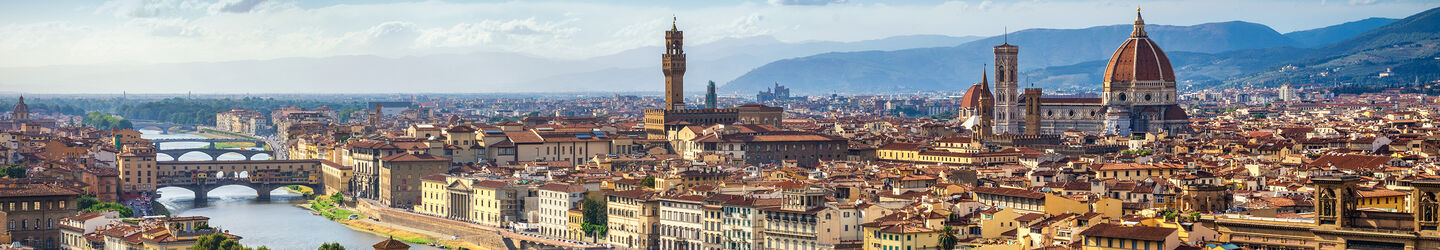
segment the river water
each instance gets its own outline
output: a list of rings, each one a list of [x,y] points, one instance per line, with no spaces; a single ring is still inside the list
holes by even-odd
[[[347,249],[370,249],[372,245],[387,238],[363,231],[356,231],[318,215],[312,215],[308,210],[295,205],[307,203],[303,197],[283,189],[268,190],[271,194],[271,201],[255,201],[256,191],[245,186],[223,186],[210,191],[207,206],[193,207],[194,192],[179,188],[163,188],[157,191],[160,195],[158,201],[171,211],[173,216],[205,216],[211,218],[211,224],[242,237],[241,244],[252,247],[263,245],[273,249],[301,250],[314,249],[327,242],[339,242]],[[141,130],[144,138],[202,138],[191,134],[175,134],[161,135],[157,131]],[[204,147],[208,143],[164,143],[162,149]],[[192,153],[179,157],[183,161],[210,160],[206,155]],[[219,160],[244,160],[240,155],[222,155]],[[429,246],[412,245],[410,249],[437,249]],[[164,156],[157,156],[157,160],[167,161],[172,159]],[[254,159],[268,159],[262,155]]]

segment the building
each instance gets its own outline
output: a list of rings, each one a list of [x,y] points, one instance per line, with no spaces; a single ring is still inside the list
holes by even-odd
[[[1365,197],[1358,184],[1362,181],[1359,177],[1342,175],[1312,177],[1315,214],[1313,218],[1274,218],[1235,214],[1225,214],[1216,217],[1214,222],[1220,235],[1217,240],[1253,249],[1440,249],[1440,223],[1440,201],[1435,198],[1440,192],[1440,179],[1422,179],[1411,181],[1410,185],[1413,189],[1410,193],[1406,209],[1391,211],[1372,209],[1360,209],[1359,201]]]
[[[783,102],[788,101],[804,100],[804,97],[791,97],[790,89],[781,85],[777,81],[774,86],[758,93],[756,97],[758,103],[764,104],[767,103]]]
[[[764,247],[768,249],[834,249],[835,245],[827,245],[820,242],[819,235],[819,212],[824,210],[825,197],[831,194],[829,190],[813,187],[808,188],[784,190],[782,191],[784,199],[780,207],[768,207],[761,210],[763,214],[763,231]]]
[[[764,231],[763,225],[765,218],[761,210],[780,205],[774,199],[768,200],[742,197],[725,201],[721,206],[721,223],[720,227],[722,238],[721,243],[723,249],[752,250],[765,249],[762,235]]]
[[[1043,213],[1045,209],[1046,194],[1023,189],[984,187],[976,187],[971,190],[976,201],[989,206],[1001,208],[1009,208],[1014,209],[1028,213]]]
[[[1081,249],[1090,250],[1101,250],[1118,249],[1141,250],[1149,249],[1162,250],[1177,249],[1181,243],[1177,228],[1144,226],[1137,225],[1131,226],[1126,226],[1115,224],[1096,224],[1079,233],[1082,240]]]
[[[474,191],[472,208],[474,211],[473,220],[484,225],[499,227],[506,227],[515,222],[522,222],[522,214],[525,207],[525,197],[530,197],[529,188],[517,185],[508,181],[482,180],[473,184]]]
[[[328,195],[342,193],[350,193],[351,183],[354,177],[354,171],[352,167],[329,161],[322,161],[322,168],[323,180],[326,191],[325,195]]]
[[[200,216],[148,219],[137,221],[133,223],[128,222],[109,224],[98,229],[92,234],[96,238],[103,239],[99,242],[102,247],[98,249],[188,249],[196,244],[199,238],[218,233],[228,238],[238,240],[242,237],[226,233],[222,230],[209,224],[209,218]]]
[[[470,179],[459,178],[449,175],[436,174],[421,178],[421,204],[413,208],[416,212],[433,216],[465,221],[470,221],[475,213],[473,209],[474,201],[474,189],[472,185],[477,181]]]
[[[409,208],[420,204],[421,190],[421,178],[427,176],[449,172],[451,159],[417,152],[391,155],[380,159],[379,180],[380,187],[379,194],[379,201],[383,204],[393,207]]]
[[[117,168],[120,173],[120,192],[123,194],[133,194],[148,193],[153,191],[157,188],[156,183],[156,154],[154,148],[150,145],[135,144],[137,145],[123,145],[120,155],[117,155]]]
[[[707,89],[705,97],[705,103],[704,108],[710,109],[714,109],[718,108],[716,89],[715,82],[710,80],[707,85]]]
[[[86,213],[61,219],[60,224],[62,237],[60,249],[71,250],[79,250],[102,249],[103,245],[96,244],[85,236],[92,233],[104,226],[121,221],[118,211],[107,211],[103,213]]]
[[[666,52],[662,56],[662,71],[665,76],[665,102],[660,109],[645,109],[644,114],[645,128],[648,139],[668,139],[670,132],[680,129],[687,125],[704,125],[741,123],[754,124],[768,124],[779,126],[783,108],[756,105],[717,109],[713,108],[693,109],[687,109],[684,103],[683,78],[686,68],[686,55],[683,50],[683,31],[679,31],[677,26],[672,23],[672,29],[665,32]]]
[[[1036,133],[1055,134],[1070,130],[1081,131],[1096,134],[1111,134],[1128,135],[1132,132],[1167,132],[1174,133],[1189,132],[1189,117],[1183,109],[1177,105],[1176,78],[1169,59],[1154,41],[1148,38],[1143,20],[1138,13],[1131,36],[1114,52],[1104,73],[1103,92],[1100,98],[1060,98],[1044,97],[1039,89],[1027,89],[1025,94],[1018,90],[1018,47],[1007,43],[994,47],[996,86],[993,107],[974,107],[981,109],[994,109],[994,132],[998,134],[1032,134]],[[980,99],[968,95],[963,100]]]
[[[608,232],[606,241],[612,246],[622,249],[656,249],[660,248],[658,231],[660,221],[657,215],[659,205],[658,192],[641,189],[624,191],[610,191],[606,193],[607,199],[607,212],[608,216],[607,223]]]
[[[8,244],[14,242],[27,246],[33,246],[39,249],[58,249],[63,238],[60,230],[62,219],[72,216],[77,212],[76,198],[81,194],[64,186],[21,179],[0,179],[0,214],[0,218],[8,222],[4,235],[8,236],[8,241],[0,243]]]
[[[841,137],[802,131],[782,131],[775,127],[766,125],[715,125],[708,128],[693,126],[678,132],[675,137],[676,150],[686,159],[695,160],[700,159],[705,155],[720,155],[742,159],[745,164],[773,164],[792,161],[805,166],[812,166],[823,160],[844,160],[848,151],[848,140]]]
[[[697,249],[702,249],[706,242],[703,234],[705,227],[703,223],[704,213],[703,209],[705,196],[697,195],[672,195],[659,197],[658,217],[659,221],[657,233],[659,237],[658,248],[664,250]]]
[[[263,112],[247,110],[240,108],[234,108],[229,111],[217,113],[215,128],[220,131],[235,133],[253,135],[259,135],[265,133],[269,133],[274,130],[271,126],[267,116]]]
[[[538,221],[531,222],[539,226],[539,233],[565,239],[577,239],[584,235],[575,235],[577,231],[568,227],[570,219],[569,211],[578,208],[583,200],[588,189],[583,185],[560,183],[549,183],[539,187],[537,193]]]

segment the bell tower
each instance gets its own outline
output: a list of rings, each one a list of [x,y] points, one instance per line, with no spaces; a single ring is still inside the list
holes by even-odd
[[[1019,134],[1019,118],[1018,99],[1020,95],[1017,78],[1018,66],[1018,47],[1008,44],[1008,31],[1005,43],[994,47],[995,71],[996,77],[994,112],[996,121],[995,132],[1000,134],[1009,133]]]
[[[683,31],[679,31],[676,24],[672,21],[672,29],[665,32],[666,48],[666,52],[662,56],[662,71],[665,76],[665,103],[663,109],[670,110],[685,109],[683,90],[683,78],[686,68],[686,56],[683,50]]]
[[[977,109],[979,117],[979,123],[976,130],[977,134],[982,138],[988,137],[994,134],[993,130],[994,102],[988,90],[988,74],[982,70],[982,80],[979,84],[981,89],[979,99],[979,106]]]

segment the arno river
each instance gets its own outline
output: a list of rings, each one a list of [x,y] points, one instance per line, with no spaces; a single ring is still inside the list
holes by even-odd
[[[272,249],[292,249],[296,250],[315,249],[321,244],[327,242],[339,242],[348,249],[370,249],[372,244],[382,241],[385,237],[361,231],[356,231],[320,216],[312,215],[309,210],[294,206],[306,202],[304,198],[283,189],[270,190],[272,201],[255,201],[256,191],[244,186],[226,186],[215,189],[209,193],[209,203],[203,207],[193,207],[193,192],[178,188],[165,188],[158,191],[162,197],[158,200],[176,216],[205,216],[211,218],[211,224],[243,237],[242,243],[251,247],[265,245]],[[160,135],[157,131],[142,130],[145,138],[200,138],[196,135],[182,134]],[[166,143],[165,148],[203,147],[206,143]],[[189,155],[179,157],[183,160],[210,160],[202,155]],[[243,156],[221,156],[219,160],[242,160]],[[412,245],[412,249],[437,249],[428,246]],[[159,155],[157,160],[165,161],[171,159]],[[261,156],[255,159],[265,159]]]

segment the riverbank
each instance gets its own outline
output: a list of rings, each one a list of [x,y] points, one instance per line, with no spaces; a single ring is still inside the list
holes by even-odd
[[[397,240],[413,244],[432,245],[442,246],[451,249],[486,249],[473,244],[454,239],[444,235],[391,225],[372,220],[364,216],[345,209],[336,203],[342,198],[338,196],[320,196],[303,205],[296,205],[315,212],[324,217],[354,230],[366,232],[382,236],[392,237]]]

